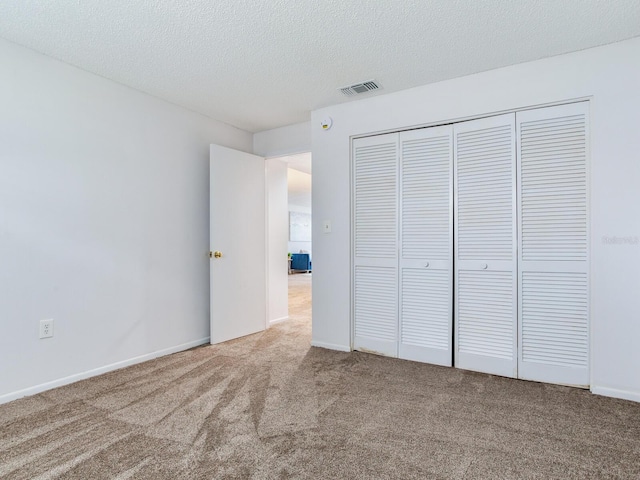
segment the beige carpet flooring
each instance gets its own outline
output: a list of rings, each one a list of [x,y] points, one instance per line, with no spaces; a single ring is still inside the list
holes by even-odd
[[[310,275],[291,275],[291,319],[262,333],[216,346],[205,346],[151,361],[0,406],[0,477],[4,479],[199,479],[228,478],[267,479],[294,478],[333,479],[501,479],[640,478],[640,404],[592,395],[589,391],[515,380],[358,353],[341,353],[310,347]]]

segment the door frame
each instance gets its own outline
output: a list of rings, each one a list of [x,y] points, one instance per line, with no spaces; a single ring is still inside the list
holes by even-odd
[[[271,246],[269,240],[269,232],[271,219],[269,213],[269,193],[268,162],[272,160],[277,160],[281,161],[287,165],[287,169],[289,169],[289,162],[286,161],[286,158],[301,155],[308,155],[312,157],[311,149],[302,151],[294,150],[275,155],[269,155],[264,157],[265,161],[265,215],[266,221],[265,236],[265,240],[267,247],[266,258],[267,264],[266,268],[267,280],[266,284],[267,286],[266,298],[267,304],[267,313],[265,321],[267,329],[277,324],[289,319],[289,314],[284,318],[271,320],[269,294],[270,296],[270,286],[269,277],[271,265],[269,261]],[[287,206],[287,241],[289,241],[289,211]],[[311,217],[313,223],[313,200],[311,203]],[[287,279],[287,303],[288,301],[288,277]],[[312,172],[310,175],[313,180]],[[314,242],[312,237],[311,243]],[[312,230],[313,233],[313,225]]]

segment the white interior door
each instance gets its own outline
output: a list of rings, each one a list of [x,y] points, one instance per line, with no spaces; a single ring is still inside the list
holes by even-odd
[[[391,356],[397,356],[398,320],[397,238],[398,234],[397,224],[398,144],[398,133],[353,140],[353,146],[354,258],[353,303],[354,328],[353,349]]]
[[[409,131],[400,133],[400,295],[399,357],[412,360],[448,366],[452,366],[452,352],[453,244],[453,127],[449,125]]]
[[[520,216],[519,281],[519,378],[555,383],[587,386],[589,382],[589,349],[588,208],[587,168],[588,164],[588,102],[517,112],[518,150],[518,194]]]
[[[461,368],[512,377],[517,376],[517,302],[516,171],[515,114],[507,114],[454,125],[455,233],[455,365]]]
[[[264,158],[212,144],[210,150],[210,252],[219,252],[221,256],[213,256],[210,260],[211,322],[211,344],[219,343],[266,329],[266,229],[265,186],[265,163]]]

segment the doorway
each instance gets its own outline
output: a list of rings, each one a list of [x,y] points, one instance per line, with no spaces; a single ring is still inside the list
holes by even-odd
[[[311,184],[311,152],[268,159],[267,164],[268,213],[269,301],[269,319],[268,326],[278,323],[296,315],[297,307],[302,303],[311,305],[311,286],[313,267],[312,247]]]

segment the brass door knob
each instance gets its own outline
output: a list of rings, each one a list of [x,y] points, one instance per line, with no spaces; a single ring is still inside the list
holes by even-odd
[[[210,252],[210,258],[214,258],[212,257],[218,258],[223,257],[222,252],[218,251],[214,251],[216,252]]]

